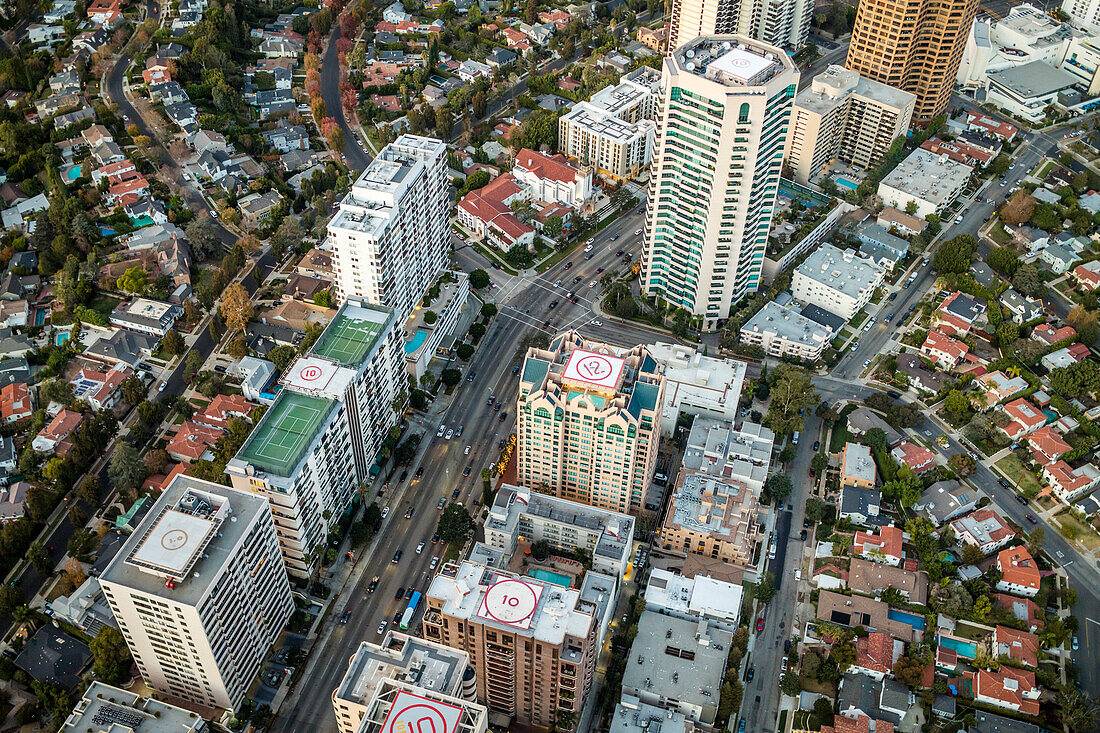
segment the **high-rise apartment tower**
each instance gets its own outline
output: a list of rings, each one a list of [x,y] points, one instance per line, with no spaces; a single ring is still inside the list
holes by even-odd
[[[860,0],[845,66],[867,78],[915,94],[917,98],[912,117],[914,125],[926,125],[947,108],[961,59],[978,5],[977,0]]]
[[[776,47],[740,36],[703,36],[678,49],[664,60],[662,118],[650,185],[647,216],[643,292],[700,318],[707,329],[728,316],[732,306],[760,288],[764,258],[782,166],[782,158],[799,75],[788,55]]]
[[[794,52],[802,48],[807,40],[814,7],[813,0],[673,0],[669,52],[700,36],[739,34]]]

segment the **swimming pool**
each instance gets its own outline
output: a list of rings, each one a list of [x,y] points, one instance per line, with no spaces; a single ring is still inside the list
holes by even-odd
[[[61,346],[67,343],[70,339],[70,332],[58,332],[55,336],[55,343],[57,346]]]
[[[963,641],[952,637],[946,637],[941,635],[938,639],[938,645],[954,651],[958,656],[973,660],[977,647],[976,643]]]
[[[905,612],[895,609],[890,609],[888,613],[888,618],[892,620],[908,624],[914,628],[923,631],[925,628],[925,621],[924,617],[919,615]]]
[[[81,177],[82,173],[82,164],[77,164],[70,167],[66,172],[66,176],[69,182],[75,181]]]
[[[841,176],[835,176],[834,179],[838,185],[854,190],[858,188],[858,184],[852,181]]]
[[[547,582],[567,588],[572,587],[572,578],[567,575],[539,568],[529,571],[529,576]]]
[[[411,340],[405,343],[404,347],[406,355],[410,355],[414,353],[424,344],[427,339],[427,332],[423,329],[418,329]]]

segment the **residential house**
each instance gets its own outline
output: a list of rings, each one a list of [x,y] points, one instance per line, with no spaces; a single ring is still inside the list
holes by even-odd
[[[951,370],[963,360],[969,351],[969,347],[966,343],[959,341],[936,330],[929,330],[926,339],[920,348],[921,352],[930,358],[941,368],[945,370]]]
[[[842,594],[822,589],[819,593],[816,618],[846,628],[862,627],[869,631],[880,631],[907,642],[921,640],[922,630],[914,627],[903,618],[890,613],[891,606],[884,602],[864,596]]]
[[[1035,669],[1038,664],[1039,639],[1035,634],[997,624],[992,639],[992,646],[995,656],[1002,658],[1006,657],[1018,663]]]
[[[985,303],[970,295],[957,291],[947,296],[933,314],[933,322],[937,324],[937,328],[946,335],[964,335],[968,333],[974,322],[982,316],[986,309]]]
[[[856,443],[848,442],[842,451],[841,460],[840,482],[843,487],[849,485],[861,488],[874,489],[877,476],[876,467],[869,447]]]
[[[19,481],[5,488],[0,488],[0,523],[6,523],[24,516],[27,493],[31,485],[23,481]],[[10,469],[5,461],[2,468],[6,473],[15,469],[14,455],[13,453]],[[14,447],[13,442],[10,438],[3,440],[11,451]]]
[[[202,153],[208,150],[228,153],[231,147],[223,134],[212,131],[201,129],[191,138],[190,143],[197,153]]]
[[[472,83],[479,77],[492,78],[492,68],[485,64],[483,64],[472,59],[468,59],[460,64],[457,70],[458,77],[467,83]]]
[[[242,214],[242,222],[245,228],[250,230],[260,228],[268,222],[282,201],[281,195],[277,191],[273,190],[263,194],[252,194],[238,200],[238,207]]]
[[[951,527],[956,537],[967,544],[973,545],[979,548],[984,554],[988,554],[1002,547],[1016,537],[1016,533],[1002,516],[993,510],[986,508],[977,510],[965,516],[957,518],[951,522]]]
[[[1091,291],[1100,286],[1100,260],[1094,260],[1089,262],[1079,265],[1073,269],[1071,275],[1081,289],[1087,291]]]
[[[1042,473],[1044,479],[1059,499],[1068,504],[1093,491],[1100,482],[1100,470],[1090,463],[1085,463],[1077,468],[1073,468],[1063,460],[1058,460],[1043,466]]]
[[[903,540],[903,531],[897,527],[889,526],[882,526],[877,535],[860,530],[856,530],[852,551],[854,556],[860,556],[873,561],[895,566],[900,565],[905,556],[902,548]]]
[[[989,372],[974,379],[983,389],[984,404],[980,405],[981,410],[984,411],[1013,396],[1027,389],[1029,385],[1027,381],[1019,376],[1011,377],[1000,370]]]
[[[1046,415],[1025,398],[1019,398],[1005,405],[1001,409],[1011,420],[1002,429],[1010,439],[1016,440],[1036,430],[1047,422]]]
[[[25,383],[15,382],[4,385],[0,390],[0,418],[6,424],[17,422],[31,416],[34,412],[34,404],[33,393]]]
[[[943,387],[944,381],[944,375],[926,368],[918,356],[910,352],[898,354],[897,361],[898,372],[905,375],[910,386],[919,392],[930,394],[938,394]]]
[[[914,510],[929,520],[937,527],[976,508],[981,496],[980,492],[956,480],[945,480],[934,483],[925,489],[914,506]]]
[[[282,125],[271,130],[265,131],[262,134],[267,144],[284,153],[294,150],[307,150],[310,146],[308,133],[303,125]]]
[[[964,674],[971,679],[975,701],[1035,716],[1039,715],[1039,705],[1038,701],[1041,691],[1036,685],[1034,672],[1019,669],[1003,664],[998,671],[978,669]]]
[[[1023,598],[1002,593],[994,593],[991,599],[998,606],[1004,608],[1012,613],[1015,618],[1025,623],[1032,634],[1045,627],[1044,614],[1035,602],[1029,598]]]
[[[133,368],[137,367],[141,360],[150,357],[160,338],[124,329],[120,329],[107,338],[100,338],[86,348],[82,355],[87,358],[102,362],[112,366],[116,364],[127,364]]]
[[[878,526],[881,501],[881,492],[872,488],[862,488],[851,485],[844,485],[841,490],[841,498],[839,512],[839,519],[847,519],[854,524],[865,526]]]
[[[1041,300],[1025,296],[1010,288],[1000,297],[999,301],[1009,312],[1013,321],[1021,326],[1044,316],[1043,304]]]
[[[121,303],[115,307],[110,316],[110,322],[116,326],[162,338],[172,327],[177,319],[183,314],[183,310],[180,306],[147,298],[136,298],[131,301]]]
[[[927,600],[929,583],[927,574],[922,571],[916,571],[869,561],[859,557],[851,557],[847,578],[847,585],[853,591],[870,595],[879,596],[889,587],[898,591],[912,603],[925,604]]]
[[[900,464],[908,466],[914,473],[921,475],[935,467],[935,454],[926,448],[909,441],[904,441],[891,451],[891,456]]]
[[[199,424],[191,420],[186,420],[179,427],[172,439],[166,447],[169,456],[178,461],[190,463],[205,457],[212,458],[211,451],[220,437],[224,435],[224,431]]]
[[[1056,461],[1062,456],[1070,452],[1072,448],[1050,425],[1039,428],[1028,435],[1027,441],[1032,450],[1034,458],[1039,465],[1046,466]]]
[[[96,410],[112,409],[121,399],[121,383],[135,372],[128,364],[116,364],[106,373],[87,367],[82,368],[69,383],[73,386],[74,396],[78,399],[85,401]]]
[[[904,643],[882,632],[871,632],[865,636],[857,637],[855,643],[857,658],[849,669],[852,673],[863,674],[876,680],[881,680],[888,675],[892,675],[892,670],[895,663],[904,653]]]
[[[518,219],[510,207],[511,202],[526,200],[527,192],[510,173],[498,177],[482,188],[467,193],[458,204],[458,222],[476,238],[484,238],[487,242],[500,249],[506,251],[517,244],[529,247],[533,243],[535,234],[534,228]]]
[[[1051,244],[1042,250],[1040,257],[1041,261],[1049,266],[1052,272],[1058,275],[1064,274],[1072,268],[1074,263],[1078,262],[1081,258],[1079,254],[1068,246],[1059,244]]]
[[[72,446],[68,439],[74,430],[81,424],[83,417],[81,413],[72,411],[67,408],[62,408],[54,418],[36,435],[31,444],[33,449],[42,454],[63,456]]]
[[[1033,597],[1038,593],[1040,586],[1040,573],[1034,559],[1031,555],[1026,546],[1021,545],[1003,549],[996,555],[996,567],[1003,574],[996,586],[999,591],[1027,597]]]
[[[551,156],[524,148],[517,153],[512,174],[521,185],[525,186],[537,201],[554,202],[573,207],[577,207],[591,197],[593,192],[592,183],[592,174],[590,170],[581,171],[570,166],[562,154]]]
[[[1075,338],[1077,335],[1076,331],[1070,326],[1066,325],[1056,328],[1048,323],[1042,323],[1033,328],[1029,338],[1048,345],[1052,345],[1067,340]]]
[[[1084,344],[1078,342],[1043,356],[1040,361],[1046,369],[1051,370],[1073,366],[1074,364],[1084,360],[1089,354],[1089,348]]]
[[[150,98],[154,101],[158,101],[167,106],[173,105],[189,101],[189,97],[179,82],[169,80],[155,85],[150,86],[149,91]]]
[[[203,410],[193,416],[193,421],[201,425],[222,430],[228,430],[230,419],[235,418],[241,419],[251,422],[251,412],[256,406],[246,400],[244,396],[235,394],[231,395],[218,394],[214,397]]]

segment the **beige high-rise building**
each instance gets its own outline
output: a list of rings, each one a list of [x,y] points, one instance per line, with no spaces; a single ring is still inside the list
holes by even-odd
[[[523,725],[569,729],[580,723],[580,713],[591,690],[596,661],[615,608],[615,578],[590,571],[570,588],[467,561],[459,565],[447,563],[433,579],[426,595],[427,605],[422,626],[423,638],[466,652],[475,671],[477,699],[495,713],[503,713]]]
[[[664,382],[657,365],[642,345],[626,350],[587,340],[572,330],[556,337],[548,350],[532,348],[527,353],[521,374],[517,407],[517,483],[564,498],[623,513],[637,513],[644,507],[646,490],[655,468],[659,441]]]
[[[863,168],[872,166],[887,152],[895,139],[905,134],[909,127],[916,99],[915,95],[862,77],[857,72],[838,65],[833,65],[814,78],[810,88],[803,90],[795,99],[784,158],[797,182],[808,185],[829,163],[838,160]]]
[[[924,126],[946,110],[962,56],[978,6],[978,0],[860,0],[845,67],[856,71],[866,78],[915,94],[916,100],[913,115],[913,125]]]
[[[691,313],[709,330],[729,316],[732,306],[760,289],[764,261],[798,74],[789,56],[779,48],[740,36],[703,36],[681,47],[663,61],[663,114],[650,182],[647,216],[643,288],[644,294]]]
[[[814,0],[673,0],[669,53],[700,36],[738,34],[794,52],[802,48],[807,40],[814,7]]]

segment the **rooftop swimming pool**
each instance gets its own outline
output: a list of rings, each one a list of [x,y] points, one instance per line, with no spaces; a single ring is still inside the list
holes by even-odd
[[[567,575],[539,568],[534,568],[529,573],[530,577],[567,588],[572,587],[572,578]]]
[[[418,329],[413,338],[404,344],[404,348],[406,355],[410,355],[414,353],[424,344],[427,339],[428,333],[423,329]]]

